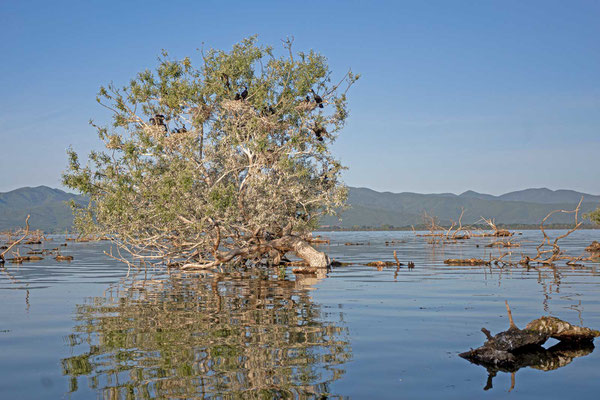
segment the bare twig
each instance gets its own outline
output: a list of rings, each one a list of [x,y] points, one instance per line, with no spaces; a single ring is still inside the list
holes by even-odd
[[[4,252],[0,253],[0,263],[4,263],[5,261],[5,254],[18,244],[28,236],[29,230],[29,225],[28,220],[29,222],[30,215],[27,215],[25,223],[26,225],[25,233],[24,234],[21,238],[14,242],[9,246],[7,248]]]

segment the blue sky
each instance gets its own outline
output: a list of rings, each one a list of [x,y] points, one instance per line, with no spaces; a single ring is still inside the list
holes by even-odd
[[[423,1],[126,1],[0,1],[0,137],[2,142],[0,192],[23,186],[47,185],[60,188],[60,174],[66,164],[65,149],[70,145],[84,154],[99,143],[87,120],[107,117],[94,98],[99,86],[111,82],[124,84],[139,71],[154,67],[161,49],[167,49],[173,57],[196,56],[200,46],[228,49],[242,38],[258,33],[261,43],[277,45],[287,36],[294,36],[296,50],[315,49],[328,57],[332,70],[343,74],[349,67],[363,76],[349,94],[350,118],[333,151],[349,168],[344,177],[346,184],[396,192],[462,192],[469,189],[495,194],[528,187],[565,188],[600,194],[600,1]]]

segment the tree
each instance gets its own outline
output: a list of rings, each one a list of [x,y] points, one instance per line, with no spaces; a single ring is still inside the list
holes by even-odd
[[[347,119],[346,91],[359,78],[350,71],[335,83],[325,58],[314,51],[294,54],[291,40],[284,41],[285,55],[276,56],[273,48],[258,45],[255,36],[235,45],[230,52],[215,50],[202,53],[201,68],[193,68],[190,58],[172,61],[164,50],[155,72],[143,71],[125,87],[119,88],[113,84],[100,88],[97,101],[112,112],[112,125],[100,126],[91,121],[106,149],[91,152],[86,167],[80,164],[78,155],[70,148],[68,169],[63,175],[64,184],[90,197],[88,208],[76,210],[76,225],[83,232],[99,231],[113,235],[120,248],[128,251],[134,258],[180,264],[184,268],[205,268],[228,262],[268,261],[277,264],[286,252],[292,251],[316,268],[329,264],[328,257],[310,246],[308,234],[318,226],[319,218],[343,206],[347,190],[339,179],[343,166],[330,154],[329,147]]]
[[[597,210],[592,211],[585,215],[585,217],[594,223],[598,225],[600,225],[600,208],[595,209]]]

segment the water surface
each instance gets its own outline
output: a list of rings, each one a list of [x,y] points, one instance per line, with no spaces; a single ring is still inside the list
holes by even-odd
[[[597,263],[586,263],[585,267],[540,268],[448,267],[442,261],[448,258],[489,257],[490,249],[483,246],[492,239],[479,238],[437,247],[410,232],[340,232],[323,234],[333,240],[322,248],[334,258],[353,265],[331,269],[326,276],[296,278],[290,269],[231,271],[221,274],[169,274],[164,271],[128,271],[126,266],[102,254],[108,243],[70,243],[62,253],[75,255],[71,263],[59,263],[48,257],[35,263],[7,264],[0,272],[0,392],[3,398],[258,398],[506,398],[511,387],[511,375],[499,372],[489,388],[487,370],[460,358],[457,354],[484,343],[481,326],[495,333],[509,327],[503,302],[508,299],[518,326],[544,315],[553,315],[573,323],[600,329],[600,276]],[[553,371],[525,367],[517,372],[511,398],[554,398],[576,395],[581,398],[596,398],[600,385],[600,351],[595,351]],[[600,231],[577,231],[560,247],[577,256],[586,245],[600,236]],[[415,268],[378,268],[359,265],[374,260],[392,261],[394,249],[402,262],[414,261]],[[524,245],[514,251],[530,253],[541,236],[539,232],[527,231],[517,238]],[[63,240],[57,237],[43,246],[54,247]],[[345,242],[362,242],[362,246],[344,246]]]

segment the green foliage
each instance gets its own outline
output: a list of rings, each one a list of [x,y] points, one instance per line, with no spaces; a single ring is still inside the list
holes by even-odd
[[[89,230],[91,225],[107,234],[116,234],[127,246],[172,255],[173,250],[195,257],[211,249],[216,241],[227,247],[242,247],[255,240],[257,234],[282,235],[286,232],[304,235],[316,226],[321,215],[334,213],[344,202],[346,191],[338,179],[343,166],[327,150],[347,118],[346,91],[359,77],[349,72],[334,84],[325,57],[313,51],[294,54],[289,40],[283,56],[277,56],[273,48],[258,45],[256,37],[251,37],[233,46],[232,51],[211,50],[202,53],[200,67],[193,67],[191,59],[173,60],[164,51],[155,71],[144,70],[122,88],[112,84],[100,88],[96,101],[113,112],[112,122],[106,126],[93,125],[105,146],[105,151],[90,153],[87,166],[81,165],[77,154],[70,148],[68,169],[63,176],[64,184],[89,196],[91,205],[77,221],[80,229]],[[246,87],[249,93],[245,99],[236,100]],[[318,108],[316,93],[324,100]],[[153,121],[161,119],[164,115],[164,125]]]
[[[598,225],[600,225],[600,208],[597,209],[585,215],[585,217],[594,223]]]

